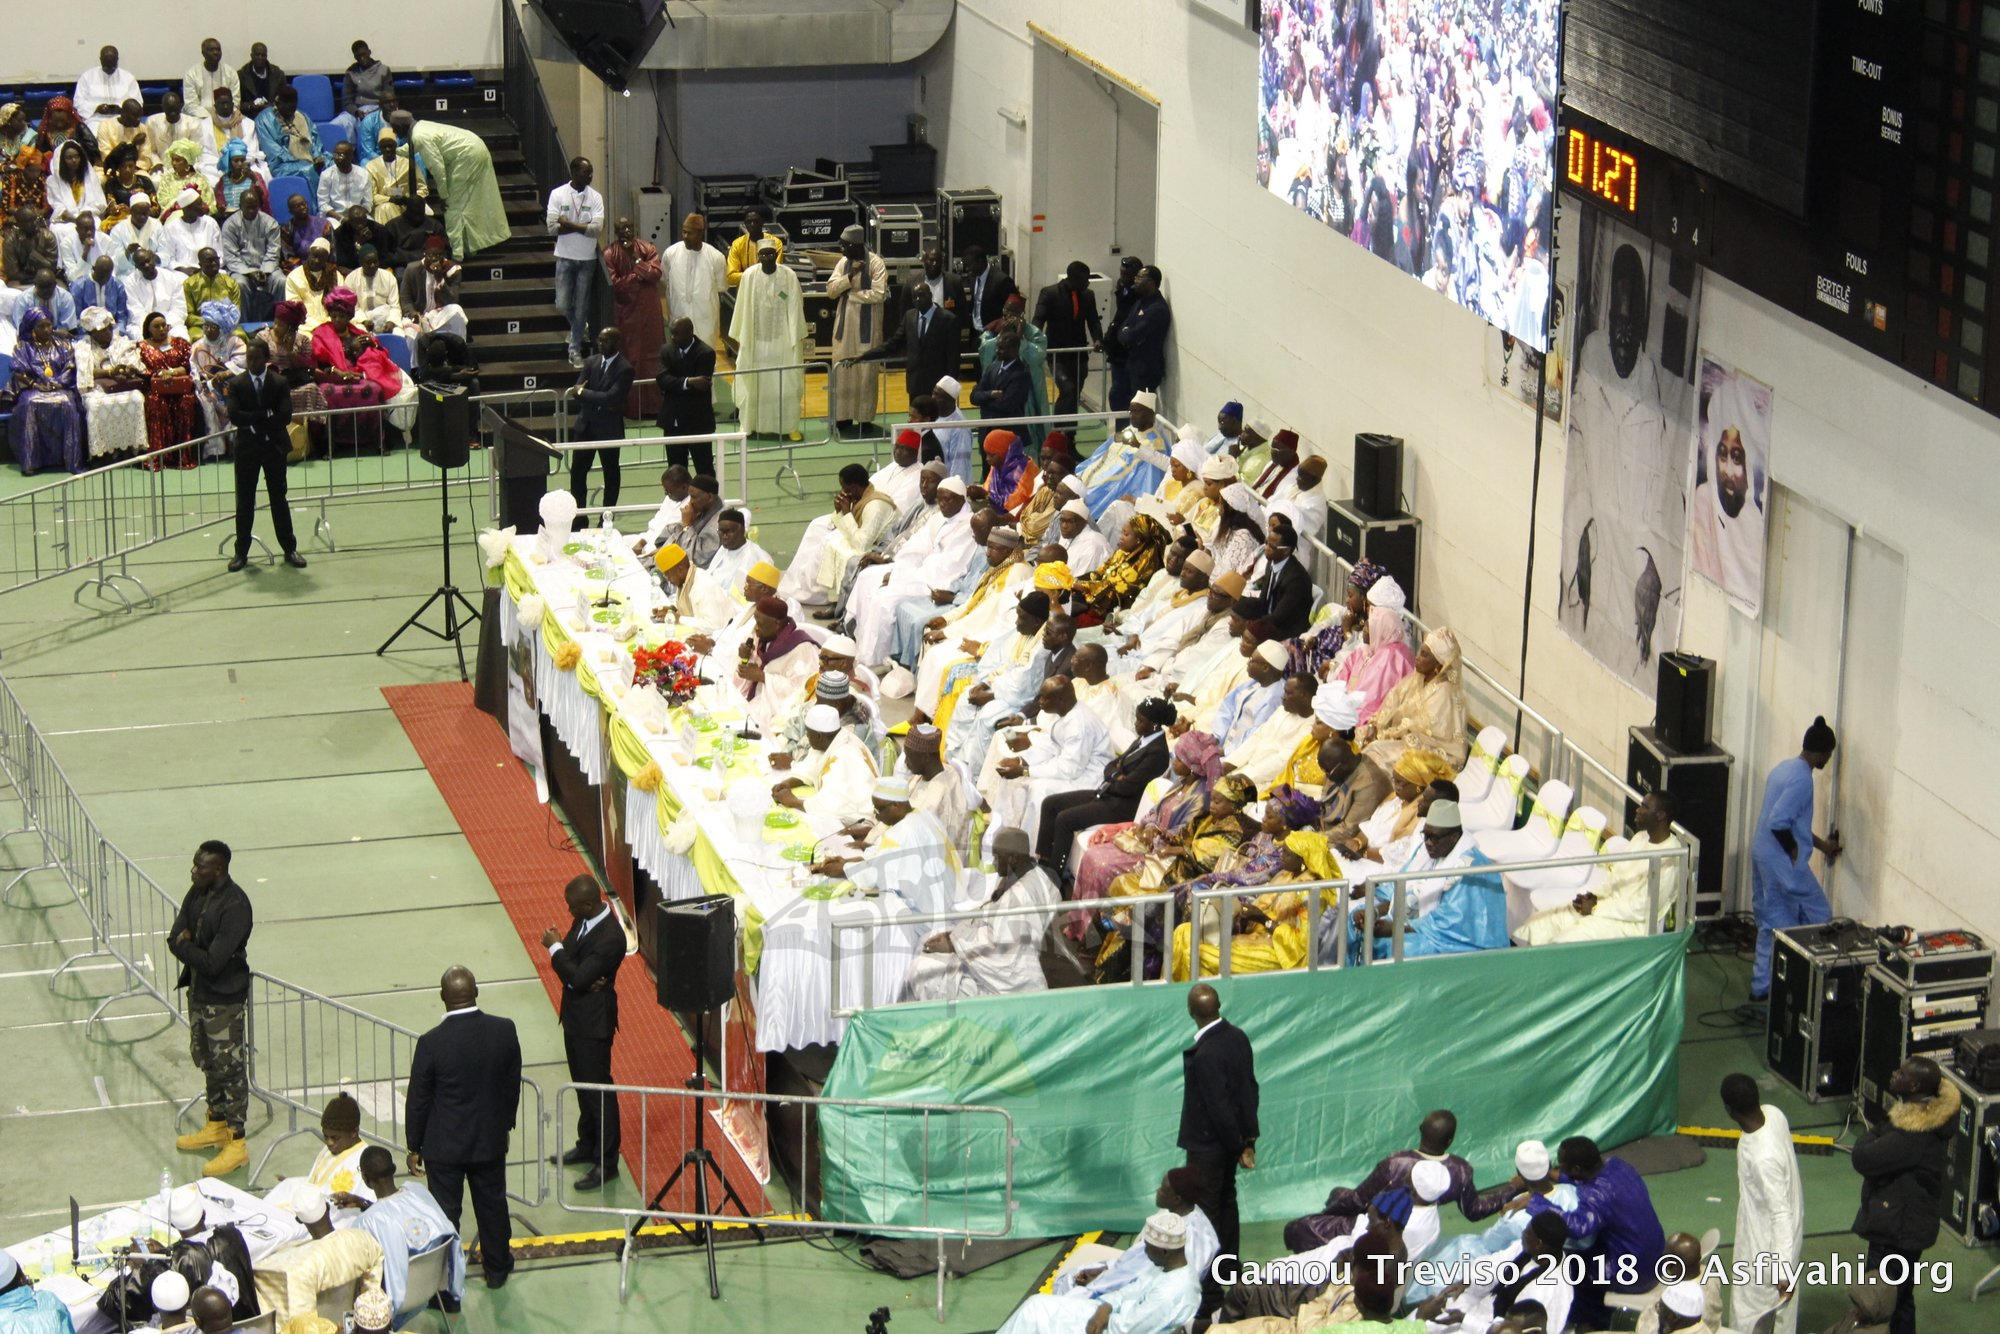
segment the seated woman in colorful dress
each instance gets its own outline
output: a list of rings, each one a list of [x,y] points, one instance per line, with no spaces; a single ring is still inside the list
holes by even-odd
[[[203,336],[191,345],[190,367],[208,434],[227,431],[229,422],[225,398],[227,381],[245,367],[245,343],[238,330],[240,316],[236,306],[227,301],[218,299],[203,302],[198,310]],[[204,458],[221,458],[226,451],[224,439],[209,441],[203,451]]]
[[[15,398],[9,425],[10,443],[25,477],[54,466],[78,473],[85,465],[82,407],[77,392],[74,354],[67,338],[63,337],[43,308],[30,306],[20,315],[10,386]]]
[[[148,379],[145,408],[148,452],[172,449],[194,439],[198,429],[195,390],[190,368],[191,344],[177,333],[166,315],[156,310],[145,315],[137,354]],[[193,449],[179,449],[147,460],[146,467],[155,471],[167,465],[181,470],[196,467]]]
[[[1231,973],[1245,973],[1301,968],[1308,955],[1310,916],[1307,892],[1272,889],[1253,898],[1236,900],[1229,939]],[[1272,886],[1337,879],[1341,872],[1323,834],[1309,827],[1286,832],[1277,845],[1276,870],[1261,882]],[[1173,975],[1176,980],[1188,980],[1190,923],[1184,921],[1176,927],[1173,950]],[[1210,977],[1220,974],[1220,949],[1205,929],[1200,958],[1201,976]],[[1320,889],[1322,912],[1336,920],[1340,907],[1337,887]]]
[[[134,342],[119,332],[113,314],[102,306],[87,307],[79,316],[84,332],[74,343],[77,385],[85,413],[87,453],[93,463],[141,453],[146,448],[145,377]]]

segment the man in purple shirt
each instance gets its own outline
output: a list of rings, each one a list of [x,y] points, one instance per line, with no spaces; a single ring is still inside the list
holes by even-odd
[[[1657,1268],[1665,1249],[1665,1234],[1642,1178],[1630,1164],[1618,1157],[1604,1158],[1592,1139],[1576,1135],[1561,1142],[1557,1157],[1562,1180],[1575,1185],[1579,1196],[1576,1208],[1561,1212],[1569,1226],[1573,1250],[1586,1258],[1584,1281],[1577,1284],[1570,1322],[1581,1331],[1606,1327],[1605,1292],[1648,1292],[1659,1283]],[[1527,1206],[1531,1215],[1553,1209],[1546,1196],[1533,1196]]]
[[[1440,1205],[1455,1201],[1467,1221],[1479,1221],[1499,1211],[1521,1188],[1505,1182],[1483,1194],[1476,1191],[1471,1163],[1449,1151],[1456,1134],[1456,1117],[1451,1111],[1439,1109],[1428,1113],[1421,1123],[1419,1148],[1399,1150],[1380,1161],[1358,1187],[1335,1187],[1320,1212],[1292,1220],[1285,1228],[1284,1238],[1288,1250],[1294,1254],[1312,1250],[1353,1231],[1377,1196],[1389,1190],[1406,1187],[1416,1163],[1427,1160],[1440,1162],[1451,1175],[1451,1189],[1436,1202]]]

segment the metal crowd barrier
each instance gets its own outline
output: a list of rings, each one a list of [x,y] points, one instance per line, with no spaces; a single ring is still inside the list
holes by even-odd
[[[1404,886],[1410,881],[1557,869],[1578,869],[1644,861],[1647,865],[1648,889],[1654,908],[1646,935],[1686,929],[1692,918],[1694,853],[1691,848],[1672,844],[1634,847],[1622,852],[1451,868],[1379,873],[1362,882],[1339,878],[1303,882],[1196,890],[1190,896],[1190,912],[1180,920],[1176,894],[1169,890],[1141,896],[1065,901],[1055,908],[1036,905],[877,917],[864,921],[832,921],[830,1012],[843,1020],[875,1005],[865,994],[858,1005],[843,1005],[840,986],[843,957],[858,950],[872,965],[873,933],[884,926],[950,928],[978,920],[1035,916],[1052,922],[1079,912],[1130,911],[1131,974],[1127,982],[1108,985],[1146,985],[1147,925],[1155,909],[1159,911],[1161,968],[1153,983],[1170,981],[1175,930],[1184,920],[1206,921],[1203,906],[1213,903],[1220,913],[1225,901],[1248,899],[1275,892],[1304,894],[1307,908],[1308,946],[1303,971],[1370,963],[1402,963],[1409,915]],[[1332,954],[1325,951],[1323,891],[1334,890],[1339,903],[1348,904],[1356,891],[1368,891],[1342,912],[1362,914],[1362,936],[1372,940],[1380,915],[1375,889],[1389,886],[1390,958],[1350,960],[1347,930],[1331,930]],[[1218,977],[1232,976],[1230,945],[1235,939],[1233,906],[1214,928],[1190,933],[1190,980],[1204,978],[1198,946],[1206,942],[1220,947]],[[1681,870],[1670,918],[1659,889],[1664,866],[1676,863]],[[846,945],[845,938],[850,932],[867,932],[860,947]]]
[[[224,548],[232,542],[235,507],[234,468],[215,460],[186,469],[160,465],[191,452],[197,459],[209,444],[228,444],[233,432],[206,433],[187,443],[111,462],[0,499],[0,594],[71,574],[87,574],[74,599],[88,591],[129,608],[154,603],[154,595],[130,569],[128,557],[155,544],[196,531],[221,527]],[[379,405],[301,413],[293,420],[321,426],[331,455],[291,466],[287,472],[288,499],[300,526],[327,551],[335,549],[329,504],[359,498],[433,489],[440,474],[412,447],[365,454],[352,444],[332,444],[340,419],[373,417],[379,431],[384,413],[415,413],[413,404],[395,408]],[[562,391],[551,389],[485,396],[476,401],[506,415],[542,404],[559,406]],[[260,536],[253,540],[269,559],[276,559]],[[447,482],[471,488],[472,480],[447,478]]]
[[[947,1239],[992,1239],[1010,1235],[1014,1214],[1014,1152],[1018,1144],[1011,1113],[994,1106],[851,1099],[570,1082],[556,1092],[556,1133],[563,1143],[577,1096],[611,1094],[619,1096],[625,1145],[640,1145],[635,1181],[641,1193],[650,1195],[683,1160],[656,1161],[651,1158],[653,1121],[662,1116],[678,1119],[679,1144],[693,1145],[693,1116],[713,1114],[709,1108],[749,1104],[762,1129],[772,1106],[808,1109],[813,1115],[800,1117],[797,1149],[805,1197],[813,1195],[811,1141],[819,1121],[817,1108],[853,1108],[874,1119],[885,1155],[892,1147],[906,1160],[913,1146],[920,1161],[920,1222],[903,1224],[766,1213],[747,1220],[743,1215],[675,1208],[662,1199],[660,1207],[606,1205],[599,1196],[571,1197],[566,1178],[558,1178],[557,1204],[568,1211],[617,1217],[628,1234],[620,1258],[619,1297],[626,1300],[638,1226],[651,1221],[757,1226],[805,1231],[934,1238],[937,1247],[936,1314],[940,1324],[946,1320]],[[975,1213],[971,1175],[974,1142],[998,1133],[1004,1153],[1004,1180],[996,1219],[990,1203]],[[966,1121],[990,1123],[992,1129],[964,1133],[958,1128]],[[946,1186],[954,1169],[959,1173],[955,1206]],[[722,1187],[711,1180],[711,1208]],[[707,1135],[722,1136],[712,1120]],[[695,1198],[691,1181],[686,1195]]]
[[[390,1149],[400,1159],[408,1144],[404,1114],[411,1062],[419,1034],[339,1001],[260,972],[253,972],[249,998],[250,1084],[252,1092],[286,1113],[285,1129],[266,1145],[249,1175],[253,1186],[278,1147],[297,1136],[317,1136],[324,1106],[336,1093],[349,1093],[362,1107],[362,1137]],[[541,1089],[531,1078],[520,1078],[515,1129],[507,1165],[509,1197],[531,1208],[546,1200],[547,1134]]]

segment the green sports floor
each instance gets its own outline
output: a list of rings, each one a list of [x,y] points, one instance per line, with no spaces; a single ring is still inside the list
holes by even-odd
[[[196,842],[218,836],[236,848],[235,874],[256,902],[253,962],[261,969],[414,1029],[436,1021],[435,979],[447,964],[467,963],[481,979],[483,1005],[517,1020],[531,1073],[549,1093],[563,1081],[560,1036],[540,981],[479,865],[379,692],[382,686],[456,679],[450,649],[417,635],[382,658],[374,648],[438,583],[436,492],[338,503],[336,553],[308,544],[308,571],[262,564],[229,576],[216,552],[227,525],[162,543],[135,557],[132,568],[160,599],[156,608],[130,613],[74,603],[75,578],[0,595],[0,668],[109,838],[177,894]],[[202,1160],[172,1151],[174,1106],[199,1092],[182,1031],[146,1003],[122,1002],[89,1037],[83,1024],[99,997],[119,989],[116,972],[88,964],[48,986],[53,970],[88,938],[82,916],[56,876],[32,872],[0,911],[0,1239],[17,1240],[60,1225],[72,1194],[88,1209],[150,1193],[164,1164],[186,1180]],[[898,1330],[933,1329],[931,1280],[894,1281],[822,1246],[794,1241],[724,1250],[721,1303],[710,1306],[698,1258],[656,1250],[634,1263],[632,1298],[619,1306],[615,1256],[527,1262],[499,1294],[472,1285],[461,1327],[477,1330],[651,1329],[692,1316],[721,1331],[799,1328],[804,1297],[814,1330],[861,1331],[875,1306],[890,1307]],[[1761,1034],[1733,1026],[1727,1013],[1745,994],[1746,961],[1707,953],[1691,959],[1680,1105],[1684,1124],[1716,1125],[1715,1086],[1732,1069],[1760,1073]],[[807,503],[778,492],[767,460],[753,474],[759,540],[783,560],[833,487],[833,472],[867,447],[841,444],[797,451]],[[1732,1231],[1735,1192],[1732,1153],[1711,1149],[1704,1165],[1649,1182],[1669,1229]],[[993,1330],[1057,1252],[1053,1242],[951,1284],[946,1330]],[[1856,1182],[1842,1155],[1805,1156],[1809,1257],[1847,1248]],[[2000,1257],[1947,1242],[1930,1254],[1953,1265],[1955,1291],[1919,1298],[1925,1330],[1993,1330],[2000,1296],[1969,1306],[1970,1288]],[[484,522],[484,484],[455,491],[462,583],[473,583],[470,532]],[[1843,1108],[1808,1106],[1776,1087],[1770,1094],[1803,1132],[1841,1134]],[[516,1230],[569,1234],[596,1224],[550,1206],[523,1214]],[[1801,1330],[1821,1329],[1843,1313],[1843,1298],[1828,1291],[1805,1294]],[[626,467],[627,504],[657,500],[656,466]],[[0,842],[0,866],[38,864],[36,839],[18,835]],[[264,1176],[304,1170],[312,1142],[296,1139],[279,1151]],[[1279,1253],[1279,1224],[1245,1227],[1246,1256]],[[253,1102],[252,1155],[282,1130]],[[1381,1149],[1398,1147],[1412,1128],[1382,1126]],[[0,496],[27,487],[7,468]],[[547,837],[568,837],[551,817]]]

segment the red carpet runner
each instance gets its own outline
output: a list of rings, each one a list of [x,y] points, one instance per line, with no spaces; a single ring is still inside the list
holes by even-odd
[[[533,782],[512,753],[500,724],[474,707],[471,685],[453,683],[382,688],[387,700],[479,860],[555,1005],[561,990],[539,938],[547,926],[568,924],[561,890],[570,878],[593,871],[581,853],[557,847],[561,827],[536,798]],[[612,1058],[615,1082],[632,1086],[682,1088],[693,1067],[693,1056],[678,1024],[658,1005],[652,976],[642,957],[634,955],[618,973],[620,1029]],[[636,1180],[640,1158],[638,1100],[627,1097],[621,1103],[627,1183],[649,1198],[691,1145],[692,1121],[655,1098],[649,1118],[646,1152],[651,1181]],[[737,1191],[755,1213],[767,1210],[764,1193],[710,1120],[707,1138]],[[692,1209],[691,1176],[683,1176],[667,1204]],[[553,1114],[554,1086],[542,1079],[545,1097]],[[551,1144],[552,1151],[566,1151],[568,1144]]]

